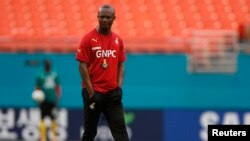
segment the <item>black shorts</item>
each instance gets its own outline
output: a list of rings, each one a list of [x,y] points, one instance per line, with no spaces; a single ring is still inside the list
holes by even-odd
[[[41,116],[42,120],[43,119],[47,116],[49,116],[53,121],[55,118],[55,112],[56,104],[54,103],[52,103],[45,101],[40,104]]]

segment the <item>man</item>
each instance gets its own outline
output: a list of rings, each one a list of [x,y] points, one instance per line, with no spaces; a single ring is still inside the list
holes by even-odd
[[[113,138],[117,141],[129,141],[128,136],[124,119],[124,114],[122,101],[122,84],[124,77],[124,63],[126,60],[126,56],[122,40],[118,35],[111,31],[112,24],[115,19],[115,11],[113,7],[109,5],[104,5],[99,8],[98,14],[99,26],[87,34],[82,38],[81,42],[76,54],[76,58],[79,62],[79,70],[82,80],[82,93],[84,105],[84,131],[82,141],[93,141],[97,133],[97,127],[101,112],[103,113],[106,119],[111,131]]]
[[[47,129],[46,125],[44,121],[45,117],[47,116],[51,119],[52,123],[51,121],[52,140],[56,140],[56,129],[57,123],[56,125],[55,109],[57,105],[57,103],[61,95],[61,90],[58,75],[57,76],[56,72],[52,71],[51,67],[51,63],[49,60],[45,60],[44,63],[44,71],[40,74],[38,76],[36,82],[36,89],[41,90],[42,90],[45,95],[45,99],[40,103],[39,102],[39,107],[41,111],[41,121],[39,127],[40,125],[40,133],[41,141],[46,141],[47,139]]]

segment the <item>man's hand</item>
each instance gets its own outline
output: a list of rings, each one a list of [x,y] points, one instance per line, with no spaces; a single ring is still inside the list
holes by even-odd
[[[89,91],[88,89],[88,94],[90,99],[92,99],[92,98],[94,95],[94,91],[95,90],[91,89]]]

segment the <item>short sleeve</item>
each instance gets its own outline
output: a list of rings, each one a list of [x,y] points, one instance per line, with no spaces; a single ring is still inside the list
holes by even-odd
[[[55,72],[54,71],[55,75],[55,81],[56,85],[60,85],[60,82],[58,74]]]
[[[84,36],[81,40],[80,44],[77,50],[76,56],[76,60],[85,62],[89,63],[90,61],[90,56],[91,58],[90,52],[91,54],[90,49],[91,46],[90,43],[88,36]]]
[[[126,51],[125,51],[123,42],[120,38],[120,45],[119,58],[119,62],[123,62],[126,61]]]

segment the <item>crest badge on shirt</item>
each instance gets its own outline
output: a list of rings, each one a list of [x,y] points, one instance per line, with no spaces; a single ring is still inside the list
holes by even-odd
[[[116,36],[115,43],[117,45],[119,45],[119,41],[117,37]]]

